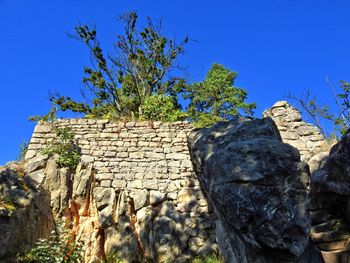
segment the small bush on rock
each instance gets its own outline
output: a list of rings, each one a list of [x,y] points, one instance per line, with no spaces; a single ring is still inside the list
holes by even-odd
[[[24,159],[26,154],[28,150],[29,142],[25,142],[25,141],[21,143],[20,146],[18,157],[17,156],[17,161],[25,160]]]
[[[187,114],[183,112],[177,104],[173,97],[162,94],[160,95],[153,95],[149,96],[145,99],[144,110],[144,114],[143,118],[149,120],[155,120],[171,122],[175,121],[186,120]]]
[[[43,154],[47,154],[49,156],[58,155],[57,163],[59,167],[64,167],[75,168],[80,161],[80,150],[77,146],[75,139],[75,135],[71,128],[67,127],[63,128],[59,128],[54,126],[53,131],[54,129],[55,138],[49,143],[48,147],[43,150]]]
[[[216,256],[214,255],[207,255],[209,256],[201,257],[196,257],[193,261],[193,263],[223,263],[224,261]]]
[[[40,239],[34,247],[23,255],[19,255],[17,258],[17,262],[22,263],[43,263],[41,262],[50,263],[79,263],[84,261],[83,258],[84,251],[82,242],[75,242],[69,233],[69,230],[65,229],[61,225],[59,226],[61,234],[57,236],[54,230],[49,239]]]

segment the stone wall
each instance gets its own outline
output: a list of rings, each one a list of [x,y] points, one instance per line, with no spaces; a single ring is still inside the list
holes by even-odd
[[[86,253],[87,261],[93,262],[93,258],[114,254],[131,261],[146,257],[161,262],[190,259],[197,255],[218,252],[215,240],[215,216],[211,211],[200,189],[199,183],[194,174],[187,145],[187,135],[193,129],[188,123],[180,122],[172,123],[150,122],[113,122],[102,120],[71,119],[58,121],[58,127],[71,127],[76,135],[77,142],[82,154],[82,163],[74,174],[58,168],[49,160],[45,169],[31,172],[33,180],[45,185],[51,193],[51,204],[56,215],[71,215],[76,231],[89,246]],[[41,151],[53,136],[50,126],[38,124],[36,127],[30,143],[26,157],[28,163],[42,162]],[[71,193],[71,195],[62,197],[62,193]],[[96,233],[95,237],[88,231]]]
[[[325,150],[327,144],[324,137],[320,132],[318,128],[311,124],[304,122],[299,111],[290,105],[289,105],[287,101],[278,101],[269,109],[264,112],[263,115],[265,117],[271,117],[275,122],[282,138],[283,142],[287,143],[297,148],[300,152],[302,160],[307,162],[311,157],[320,152]]]
[[[91,262],[110,254],[114,254],[129,261],[138,262],[145,258],[158,262],[185,262],[198,255],[217,253],[215,229],[215,216],[203,195],[192,167],[186,138],[193,128],[186,122],[167,123],[155,122],[113,122],[104,120],[69,119],[56,122],[59,127],[72,127],[81,153],[81,163],[75,172],[57,166],[53,157],[49,160],[41,155],[41,151],[49,140],[53,138],[52,128],[48,125],[38,124],[33,134],[26,157],[29,176],[38,183],[44,186],[51,194],[51,206],[56,217],[64,217],[70,221],[78,239],[84,240],[86,247],[85,262]],[[324,147],[325,141],[317,128],[302,121],[300,113],[285,101],[280,101],[264,113],[264,117],[270,116],[275,121],[283,141],[299,149],[303,161],[307,161]]]

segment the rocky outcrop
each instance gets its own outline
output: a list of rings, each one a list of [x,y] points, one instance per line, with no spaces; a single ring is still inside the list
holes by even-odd
[[[29,248],[40,238],[47,238],[54,228],[54,223],[52,214],[50,208],[48,196],[47,192],[42,189],[37,189],[29,178],[25,176],[24,163],[17,163],[13,162],[4,167],[0,167],[0,254],[0,262],[12,262],[16,254],[24,251]]]
[[[34,175],[36,179],[41,173],[42,184],[49,192],[51,197],[50,204],[55,217],[63,219],[70,228],[76,239],[84,243],[85,255],[85,262],[99,262],[108,255],[114,255],[129,262],[141,262],[146,259],[152,262],[190,262],[195,255],[217,254],[217,248],[213,223],[213,214],[207,212],[207,204],[200,191],[195,191],[185,188],[178,192],[176,197],[170,193],[165,193],[155,190],[125,188],[117,189],[102,187],[96,184],[95,173],[92,164],[80,164],[75,171],[57,167],[54,157],[49,159],[44,167],[38,164],[44,157],[33,158],[30,165],[34,167],[41,167]],[[202,211],[199,217],[196,213],[197,209]]]
[[[315,156],[309,161],[312,168],[311,182],[312,190],[312,203],[311,207],[312,223],[312,230],[311,234],[313,239],[321,250],[326,263],[341,263],[350,261],[350,205],[349,207],[350,196],[350,132],[342,137],[340,142],[333,146],[329,154],[325,153],[321,153]]]
[[[154,262],[190,262],[195,256],[217,254],[219,245],[223,256],[230,262],[288,262],[317,262],[317,249],[306,239],[310,227],[307,210],[308,173],[296,149],[281,142],[281,137],[271,119],[260,120],[242,119],[226,124],[217,124],[213,128],[192,133],[190,143],[200,183],[194,173],[188,149],[187,135],[194,129],[186,122],[169,123],[153,122],[114,122],[103,120],[69,119],[57,121],[56,125],[61,128],[69,127],[73,130],[81,155],[81,162],[75,170],[57,167],[56,159],[41,155],[41,151],[54,136],[50,126],[40,122],[36,127],[27,152],[24,178],[33,184],[32,191],[42,195],[40,209],[50,207],[46,214],[53,213],[56,219],[63,219],[76,239],[85,242],[85,262],[97,262],[109,255],[114,255],[129,262],[139,262],[144,259]],[[320,141],[312,135],[299,135],[301,125],[296,112],[288,124],[278,126],[285,141],[289,142],[282,129],[292,127],[302,140],[315,138],[315,145]],[[285,118],[279,111],[290,106],[281,103],[271,110],[278,120]],[[307,151],[300,148],[302,156],[312,155],[314,144],[307,144]],[[315,156],[313,170],[323,166]],[[52,216],[46,228],[52,228]],[[40,236],[34,234],[29,244]],[[27,220],[15,223],[25,225]],[[39,231],[44,237],[47,231]],[[2,209],[0,213],[9,213]],[[2,246],[7,246],[8,239]]]
[[[142,258],[154,262],[189,262],[196,256],[218,253],[215,235],[215,217],[201,191],[198,180],[193,172],[187,145],[187,134],[192,128],[189,124],[181,122],[175,123],[147,122],[131,122],[127,123],[80,119],[58,121],[58,127],[72,127],[82,154],[82,162],[75,171],[57,167],[54,157],[48,160],[39,153],[49,139],[53,137],[50,126],[39,124],[35,129],[26,158],[30,169],[36,171],[29,174],[31,179],[44,187],[50,194],[51,207],[56,217],[65,219],[77,239],[85,243],[85,262],[97,262],[109,255],[114,255],[129,262],[141,262]]]
[[[289,145],[282,142],[276,126],[271,118],[261,119],[240,118],[227,123],[218,123],[207,129],[199,129],[192,132],[188,138],[191,157],[196,174],[200,181],[202,190],[212,205],[218,218],[217,225],[217,239],[226,262],[257,262],[261,263],[282,262],[322,262],[320,256],[309,241],[310,225],[308,194],[309,171],[305,163],[301,162],[298,150]]]
[[[326,141],[324,137],[320,132],[318,128],[311,124],[309,124],[303,121],[300,112],[292,106],[286,101],[278,101],[269,109],[264,112],[263,115],[265,117],[271,117],[275,122],[282,138],[283,142],[287,143],[293,146],[299,150],[302,160],[308,162],[309,159],[316,154],[322,151],[328,150],[328,146]]]

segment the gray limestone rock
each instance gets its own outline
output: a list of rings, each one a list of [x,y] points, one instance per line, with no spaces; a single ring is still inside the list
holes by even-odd
[[[289,145],[282,143],[277,127],[270,118],[262,119],[240,118],[226,123],[218,123],[208,129],[197,129],[190,134],[188,139],[191,157],[195,171],[205,195],[212,205],[222,227],[222,231],[219,231],[219,244],[222,248],[226,246],[225,251],[226,262],[257,262],[261,263],[282,262],[295,262],[300,259],[309,244],[310,218],[308,210],[308,191],[309,173],[307,165],[300,161],[300,156],[298,150]],[[225,240],[230,243],[225,245]]]
[[[43,189],[39,187],[34,187],[31,180],[20,174],[13,163],[0,170],[0,258],[0,262],[11,262],[17,253],[23,252],[31,247],[40,238],[47,238],[54,228],[54,222],[50,206],[50,200],[47,192]],[[35,165],[30,166],[35,168]]]
[[[90,187],[93,177],[93,166],[92,164],[86,165],[80,163],[77,168],[76,171],[74,178],[73,185],[73,198],[81,199],[85,198],[89,191],[90,191]]]
[[[148,204],[149,192],[145,189],[142,190],[136,190],[135,192],[131,193],[130,194],[134,201],[134,207],[137,212],[139,210]]]
[[[155,205],[156,205],[166,200],[166,194],[159,191],[157,191],[151,190],[150,193],[150,204],[154,206]]]
[[[324,167],[328,158],[329,154],[328,152],[321,152],[319,153],[318,153],[309,159],[308,163],[310,171],[311,176],[313,173],[314,172]]]
[[[271,117],[275,122],[279,131],[281,132],[281,136],[283,141],[297,148],[300,152],[302,160],[307,162],[309,159],[311,157],[324,149],[328,144],[324,137],[316,126],[307,123],[302,120],[299,110],[290,105],[287,101],[278,101],[268,110],[264,111],[263,116],[266,117]]]
[[[314,192],[333,192],[342,195],[350,196],[350,133],[346,133],[337,144],[333,146],[329,154],[328,158],[324,157],[323,162],[325,163],[317,170],[313,172],[311,180]]]
[[[104,229],[112,225],[114,217],[116,205],[116,195],[114,189],[110,188],[95,187],[94,192],[94,196],[98,213],[98,218],[100,226],[100,227]]]
[[[328,159],[326,153],[322,158],[315,157],[316,160],[321,159],[312,174],[311,179],[311,190],[312,203],[311,207],[313,216],[312,219],[312,229],[311,233],[312,239],[316,242],[322,253],[325,263],[331,263],[335,262],[337,263],[348,262],[350,251],[350,207],[349,203],[350,197],[350,134],[348,131],[337,144],[333,146],[329,154]]]

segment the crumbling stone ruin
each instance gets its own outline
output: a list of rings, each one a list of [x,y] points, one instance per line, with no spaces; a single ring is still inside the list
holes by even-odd
[[[320,132],[318,128],[311,124],[309,124],[303,121],[300,112],[292,106],[286,101],[278,101],[268,110],[264,111],[263,116],[272,118],[277,126],[281,136],[284,143],[287,143],[296,148],[300,151],[301,159],[306,162],[313,156],[318,153],[325,150],[327,144],[324,137]]]
[[[217,237],[221,247],[226,246],[224,254],[225,262],[255,262],[259,263],[302,262],[322,262],[320,254],[310,241],[310,234],[311,225],[309,211],[308,187],[309,171],[306,163],[301,161],[299,152],[293,146],[283,143],[276,126],[271,118],[260,119],[240,118],[231,122],[217,123],[210,128],[195,130],[189,136],[189,145],[193,164],[203,190],[218,217],[217,226],[220,233]]]
[[[18,252],[28,249],[38,237],[46,238],[55,226],[55,220],[63,219],[76,239],[85,242],[85,262],[99,262],[108,255],[114,254],[128,262],[192,262],[193,258],[200,255],[218,254],[228,262],[266,263],[271,262],[328,263],[349,262],[350,218],[348,204],[349,139],[347,134],[328,154],[328,145],[317,128],[302,121],[300,113],[285,101],[280,101],[264,113],[265,119],[243,118],[227,123],[219,123],[208,129],[197,130],[185,122],[166,123],[158,122],[115,122],[104,120],[72,119],[57,121],[58,127],[72,127],[81,155],[81,162],[75,170],[57,166],[57,156],[49,157],[42,154],[42,150],[54,135],[51,124],[43,123],[37,124],[30,143],[25,162],[21,164],[12,163],[0,169],[0,195],[23,197],[17,208],[12,211],[0,206],[0,245],[0,260],[9,260]],[[29,229],[23,236],[17,229]]]
[[[147,122],[112,122],[101,120],[70,119],[58,121],[58,127],[71,127],[76,135],[78,145],[81,149],[81,163],[75,172],[65,168],[58,169],[54,159],[47,160],[39,152],[53,135],[50,125],[36,125],[26,158],[28,163],[32,163],[27,175],[34,181],[45,186],[51,194],[51,206],[56,217],[65,217],[72,221],[78,237],[87,244],[86,257],[88,263],[109,254],[116,254],[131,262],[139,262],[144,258],[162,262],[188,260],[198,255],[216,254],[218,250],[215,239],[214,215],[200,189],[199,183],[193,172],[187,145],[187,134],[193,129],[189,124],[181,122],[173,123]]]

